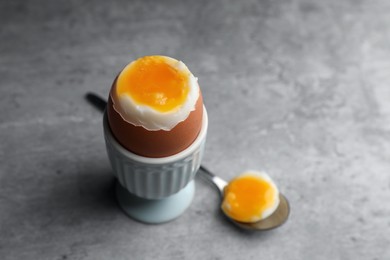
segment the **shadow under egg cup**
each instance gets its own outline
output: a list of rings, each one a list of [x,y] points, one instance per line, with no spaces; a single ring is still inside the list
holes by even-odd
[[[107,152],[114,174],[117,178],[116,191],[116,195],[120,206],[128,216],[141,222],[154,224],[167,222],[180,216],[190,205],[194,196],[195,191],[194,178],[200,166],[206,139],[208,124],[208,120],[207,111],[203,105],[203,110],[202,127],[197,137],[191,145],[184,150],[174,155],[160,158],[152,158],[140,156],[129,151],[119,144],[113,135],[109,126],[106,111],[104,114],[103,122],[105,139]]]

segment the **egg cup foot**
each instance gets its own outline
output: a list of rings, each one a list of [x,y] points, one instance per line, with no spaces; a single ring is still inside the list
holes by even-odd
[[[195,185],[193,179],[180,191],[166,198],[153,200],[141,198],[131,193],[127,190],[117,181],[116,184],[116,196],[119,204],[123,211],[130,217],[138,221],[149,224],[158,224],[170,221],[182,215],[192,202],[195,191]]]

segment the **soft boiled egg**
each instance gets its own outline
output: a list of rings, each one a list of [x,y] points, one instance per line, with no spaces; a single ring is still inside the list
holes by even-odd
[[[164,157],[176,154],[189,146],[196,138],[200,131],[203,113],[203,102],[197,79],[190,71],[184,63],[168,56],[144,56],[130,63],[119,73],[112,86],[107,107],[108,119],[111,130],[117,141],[128,150],[136,154],[147,157]]]
[[[231,180],[224,190],[224,198],[221,207],[224,213],[231,218],[240,222],[251,223],[259,221],[268,217],[276,210],[279,204],[279,192],[277,187],[270,177],[265,172],[252,171],[248,171]]]

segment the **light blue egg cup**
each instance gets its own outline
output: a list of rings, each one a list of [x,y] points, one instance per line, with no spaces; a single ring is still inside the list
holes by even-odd
[[[151,158],[140,156],[130,152],[120,145],[113,136],[109,126],[106,112],[104,115],[103,121],[105,141],[108,155],[114,174],[117,178],[116,190],[116,194],[119,204],[126,214],[132,218],[141,222],[155,224],[167,222],[176,218],[183,214],[190,205],[194,196],[195,191],[194,178],[200,166],[205,144],[208,124],[207,110],[203,107],[203,112],[202,127],[200,133],[191,145],[180,153],[171,156],[160,158]]]

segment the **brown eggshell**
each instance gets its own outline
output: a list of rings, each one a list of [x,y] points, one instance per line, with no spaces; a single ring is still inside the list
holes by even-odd
[[[146,157],[158,158],[170,156],[179,153],[188,147],[196,138],[201,130],[203,111],[203,101],[201,92],[195,106],[195,110],[190,113],[186,120],[182,121],[169,131],[162,130],[154,131],[148,130],[141,126],[136,126],[124,120],[120,114],[113,108],[113,101],[110,93],[108,100],[108,104],[107,109],[109,125],[114,136],[120,144],[128,150],[136,154]]]

